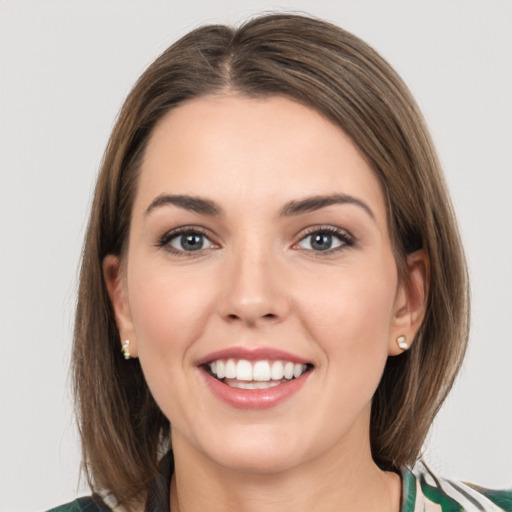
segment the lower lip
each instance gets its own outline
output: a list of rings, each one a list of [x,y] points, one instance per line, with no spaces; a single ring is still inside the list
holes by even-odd
[[[230,406],[239,409],[258,410],[272,408],[290,398],[300,390],[307,380],[311,372],[310,370],[299,377],[275,386],[264,389],[242,389],[232,387],[213,377],[205,371],[201,369],[203,375],[209,388],[216,397]]]

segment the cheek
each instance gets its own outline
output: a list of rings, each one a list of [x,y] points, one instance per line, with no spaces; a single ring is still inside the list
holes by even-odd
[[[134,271],[132,276],[128,275],[130,303],[139,358],[146,381],[154,398],[166,417],[174,420],[187,417],[188,411],[187,401],[190,391],[187,386],[187,379],[192,367],[195,342],[201,338],[212,307],[211,288],[207,281],[196,273],[170,271],[169,265],[155,263],[146,265],[144,272]]]
[[[323,352],[325,365],[336,367],[342,374],[346,383],[353,383],[353,387],[360,385],[364,386],[363,381],[370,383],[370,387],[377,385],[387,358],[390,329],[392,324],[397,281],[394,263],[390,266],[374,267],[374,271],[348,272],[338,272],[332,274],[327,288],[302,301],[301,307],[308,331]],[[340,374],[335,372],[329,374],[335,377]]]
[[[312,282],[301,287],[308,293],[302,293],[302,307],[306,306],[316,319],[314,323],[320,328],[324,328],[332,332],[343,333],[349,328],[357,328],[361,335],[370,330],[383,333],[383,326],[388,327],[391,323],[397,286],[397,276],[394,265],[379,265],[368,268],[372,270],[361,269],[356,272],[351,269],[336,269],[324,278],[319,284],[325,283],[325,286],[313,286]]]
[[[188,348],[200,335],[204,325],[204,320],[211,312],[211,288],[204,279],[199,279],[198,275],[191,272],[169,272],[169,266],[164,264],[146,265],[143,273],[134,272],[129,284],[130,303],[140,359],[166,360],[170,364],[178,364],[186,357]]]

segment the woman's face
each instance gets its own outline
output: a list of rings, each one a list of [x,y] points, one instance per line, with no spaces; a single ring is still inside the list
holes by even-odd
[[[130,338],[132,355],[138,356],[153,396],[171,423],[174,452],[238,470],[261,472],[285,470],[320,457],[337,457],[343,453],[368,453],[370,403],[388,356],[399,353],[395,337],[404,334],[411,338],[416,328],[411,305],[413,292],[399,283],[388,230],[385,200],[375,175],[352,141],[337,127],[314,110],[284,98],[251,99],[241,96],[213,96],[193,100],[171,111],[155,128],[143,161],[133,212],[126,260],[122,266],[113,256],[105,259],[105,273],[122,339]]]

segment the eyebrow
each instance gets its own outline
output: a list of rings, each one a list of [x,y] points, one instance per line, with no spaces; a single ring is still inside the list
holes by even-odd
[[[280,217],[288,217],[315,211],[336,204],[352,204],[360,207],[373,219],[375,219],[375,215],[369,206],[359,199],[349,195],[343,194],[332,194],[334,195],[308,197],[300,200],[293,200],[289,202],[280,210]],[[169,195],[163,194],[154,199],[145,211],[146,216],[156,208],[166,205],[173,205],[191,211],[202,214],[214,216],[221,216],[224,212],[217,204],[208,199],[200,197],[185,195]]]
[[[166,205],[174,205],[187,210],[202,214],[214,216],[220,216],[223,214],[223,210],[211,200],[199,197],[184,195],[164,195],[159,196],[153,200],[146,210],[144,215],[147,215],[156,208]]]
[[[375,221],[375,215],[369,206],[361,200],[352,196],[344,194],[333,194],[335,195],[319,196],[314,196],[299,200],[291,201],[284,206],[281,211],[280,216],[285,217],[293,216],[318,210],[322,208],[336,204],[352,204],[360,207]]]

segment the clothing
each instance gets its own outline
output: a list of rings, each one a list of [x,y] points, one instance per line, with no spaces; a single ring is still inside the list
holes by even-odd
[[[435,476],[423,462],[419,461],[412,471],[406,468],[402,469],[402,496],[403,502],[401,512],[512,512],[512,490],[496,491],[460,482],[453,481]]]
[[[472,485],[436,477],[423,462],[419,461],[412,470],[406,468],[402,468],[402,505],[401,512],[512,512],[512,490],[499,491],[491,490]],[[162,461],[160,471],[151,486],[147,503],[144,512],[169,512],[169,499],[170,481],[173,470],[172,454],[168,454]],[[110,507],[98,496],[81,498],[73,502],[53,509],[47,512],[109,512],[122,510],[114,506]],[[110,502],[107,496],[104,501]]]

